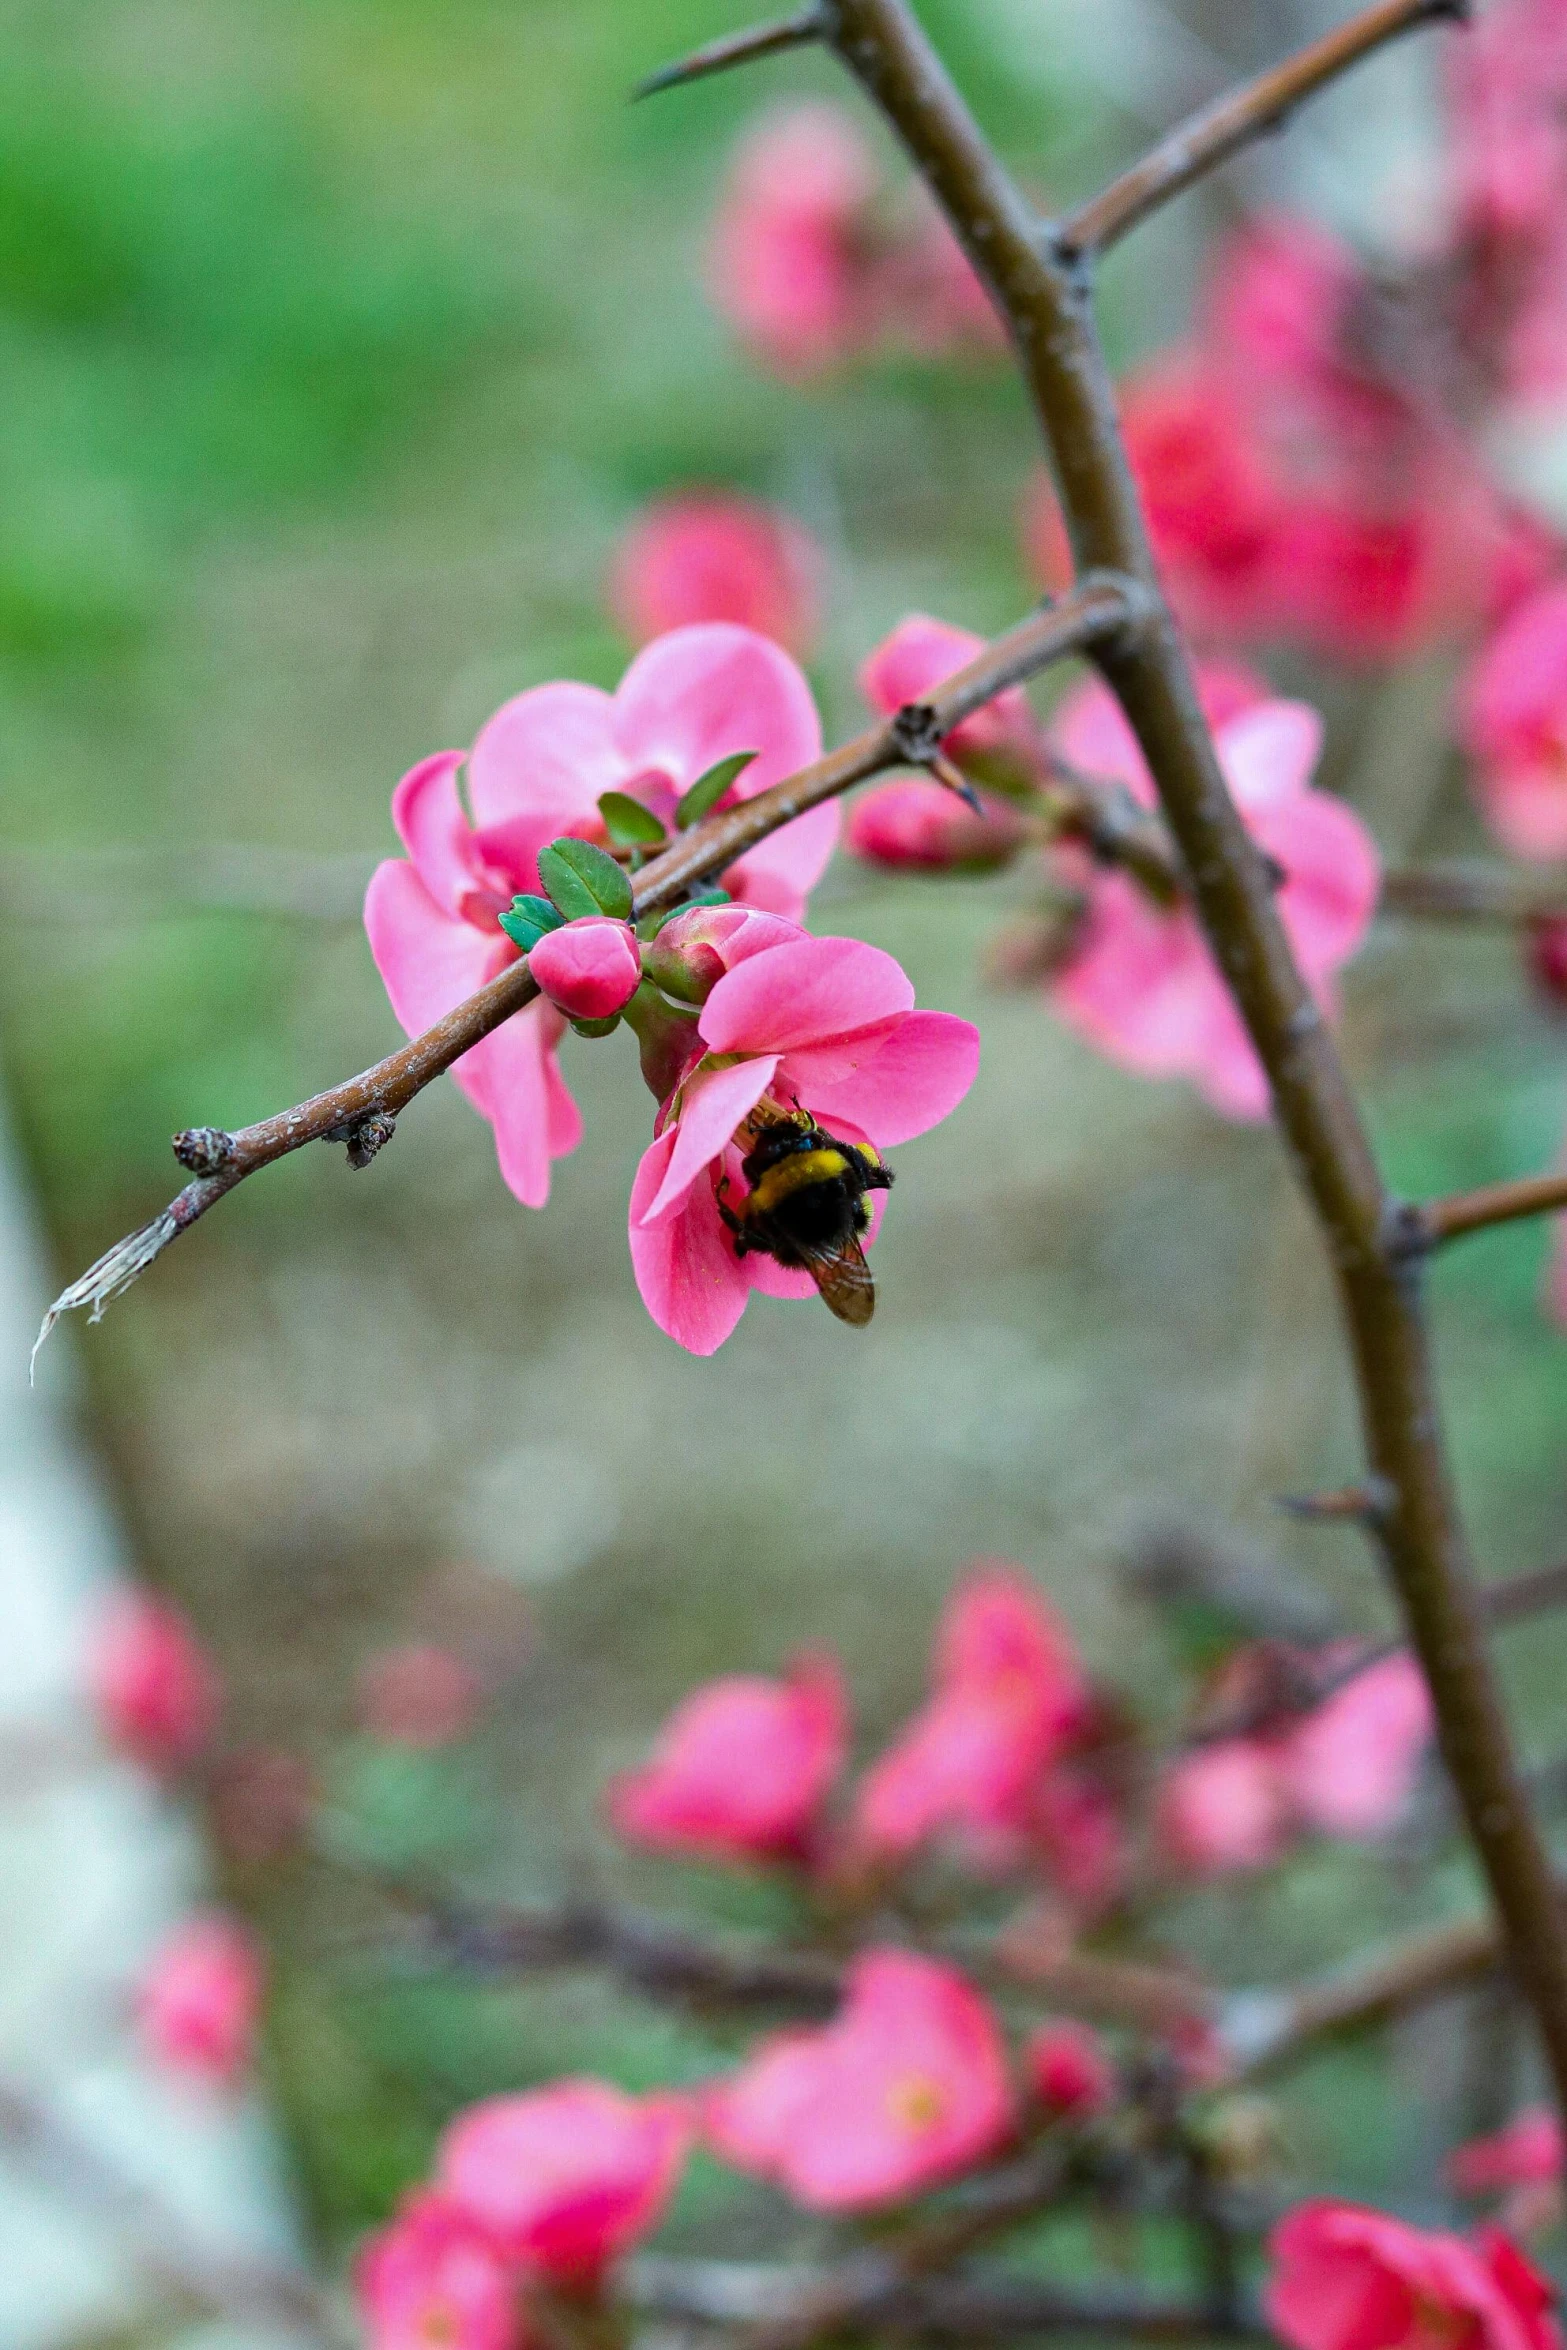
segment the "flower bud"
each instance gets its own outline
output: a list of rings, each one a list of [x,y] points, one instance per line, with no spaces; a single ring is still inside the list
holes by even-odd
[[[614,1019],[630,999],[642,979],[638,944],[629,925],[607,916],[588,915],[545,934],[529,952],[529,968],[540,989],[569,1019],[588,1021]]]
[[[1101,2111],[1115,2100],[1115,2072],[1097,2034],[1088,2027],[1068,2020],[1044,2024],[1030,2036],[1023,2050],[1024,2074],[1037,2100],[1053,2115],[1084,2118]]]
[[[698,905],[674,916],[660,931],[644,957],[646,974],[660,990],[682,1003],[702,1005],[720,978],[733,966],[764,948],[785,943],[802,935],[798,926],[778,916],[736,904]]]
[[[912,778],[885,784],[864,795],[851,810],[847,845],[861,858],[886,866],[938,870],[1000,866],[1010,860],[1025,839],[1024,823],[1007,803],[986,795],[984,816],[976,815],[956,794],[933,782]]]
[[[1567,1006],[1567,919],[1560,917],[1543,917],[1530,924],[1527,934],[1527,960],[1531,975],[1541,994],[1558,1011]]]

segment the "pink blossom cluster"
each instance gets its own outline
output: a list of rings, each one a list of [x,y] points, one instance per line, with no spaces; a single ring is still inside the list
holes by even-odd
[[[989,303],[945,222],[923,198],[905,207],[889,201],[876,156],[851,116],[830,104],[816,103],[769,110],[749,128],[735,156],[713,233],[709,272],[712,300],[746,347],[767,367],[798,378],[836,368],[882,346],[900,346],[927,356],[1000,349],[1003,337]]]
[[[822,552],[803,526],[779,508],[732,491],[706,489],[656,498],[638,513],[616,548],[610,584],[610,607],[626,635],[639,647],[675,629],[707,622],[734,623],[773,640],[798,659],[810,653],[819,630]]]
[[[1412,1657],[1397,1653],[1348,1674],[1312,1709],[1251,1733],[1215,1739],[1195,1747],[1166,1772],[1158,1792],[1157,1825],[1165,1856],[1181,1871],[1203,1877],[1271,1865],[1305,1833],[1362,1839],[1385,1834],[1405,1811],[1435,1727],[1428,1689]],[[1300,1663],[1305,1677],[1327,1682],[1354,1660],[1335,1647]]]
[[[1081,919],[1047,987],[1052,1008],[1083,1039],[1120,1065],[1149,1077],[1185,1076],[1223,1115],[1251,1120],[1267,1113],[1265,1076],[1189,904],[1161,902],[1128,872],[1056,855],[1056,869],[1081,898]],[[1198,663],[1198,690],[1237,806],[1249,830],[1280,876],[1276,903],[1303,975],[1330,1016],[1336,1008],[1335,975],[1365,939],[1380,888],[1380,861],[1367,831],[1352,809],[1310,783],[1323,741],[1321,721],[1309,706],[1274,698],[1259,675],[1231,659]],[[847,840],[854,852],[883,865],[941,868],[1001,862],[1029,838],[1023,809],[1056,768],[1122,788],[1143,809],[1157,806],[1154,785],[1131,730],[1106,688],[1086,683],[1071,692],[1042,729],[1021,689],[1012,689],[952,732],[943,747],[981,789],[982,816],[933,781],[907,780],[871,788],[852,810]],[[923,699],[979,652],[983,640],[921,614],[904,620],[861,668],[861,685],[873,707],[886,711]]]

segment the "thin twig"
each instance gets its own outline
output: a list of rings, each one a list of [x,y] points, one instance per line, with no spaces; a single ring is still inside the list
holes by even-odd
[[[1465,923],[1487,923],[1517,926],[1567,919],[1567,879],[1558,872],[1525,872],[1504,866],[1465,861],[1437,862],[1428,865],[1389,869],[1383,876],[1380,904],[1383,911],[1408,918]]]
[[[1280,127],[1295,108],[1380,47],[1431,20],[1462,17],[1464,0],[1380,0],[1344,25],[1189,117],[1142,159],[1057,225],[1059,251],[1071,256],[1103,251],[1160,207],[1253,140]]]
[[[1154,780],[1207,939],[1270,1082],[1276,1116],[1316,1215],[1339,1288],[1355,1369],[1369,1469],[1393,1495],[1377,1534],[1432,1696],[1444,1757],[1507,1935],[1513,1966],[1544,2040],[1560,2106],[1567,2112],[1567,1938],[1542,1837],[1522,1785],[1486,1642],[1468,1547],[1452,1490],[1418,1277],[1400,1210],[1385,1186],[1335,1042],[1297,966],[1275,904],[1271,875],[1227,791],[1180,636],[1161,597],[1146,528],[1121,437],[1110,371],[1092,318],[1089,286],[1075,259],[1040,234],[1032,210],[977,127],[904,0],[830,0],[833,46],[904,144],[1006,322],[1054,467],[1063,514],[1080,573],[1107,571],[1139,581],[1146,599],[1139,623],[1099,642],[1092,655],[1131,724]],[[1204,154],[1223,152],[1237,124],[1269,119],[1324,77],[1321,45],[1250,95],[1241,119],[1211,111]],[[1075,224],[1077,236],[1110,234],[1188,176],[1185,156],[1162,165],[1129,196]],[[1429,7],[1371,10],[1334,59],[1332,71],[1365,51],[1368,25],[1379,38],[1433,11]]]
[[[49,1306],[33,1356],[62,1314],[85,1307],[94,1321],[172,1242],[245,1178],[314,1140],[343,1140],[359,1161],[367,1125],[396,1116],[454,1062],[538,996],[525,961],[517,961],[416,1039],[361,1074],[273,1117],[234,1132],[193,1129],[211,1143],[208,1166],[165,1210],[105,1253]],[[635,909],[639,916],[673,906],[801,813],[908,759],[909,712],[899,711],[788,779],[683,833],[636,876]],[[1083,652],[1124,626],[1140,604],[1140,590],[1109,575],[1099,575],[1007,632],[915,709],[920,729],[935,741],[1000,693],[1071,654]]]
[[[1406,1228],[1411,1248],[1430,1249],[1462,1236],[1508,1222],[1567,1210],[1567,1171],[1558,1170],[1542,1175],[1508,1180],[1442,1198],[1406,1210]]]

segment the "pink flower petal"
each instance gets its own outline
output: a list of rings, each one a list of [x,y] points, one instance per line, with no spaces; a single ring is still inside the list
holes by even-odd
[[[599,689],[569,680],[534,687],[503,704],[479,732],[469,758],[467,784],[477,826],[494,826],[542,805],[585,814],[594,811],[599,793],[620,786],[629,770],[615,743],[612,698]]]
[[[548,1004],[535,1002],[494,1030],[453,1069],[469,1098],[493,1124],[501,1173],[509,1189],[525,1205],[541,1209],[549,1196],[551,1159],[569,1154],[581,1139],[582,1120],[558,1070],[555,1048],[565,1027],[560,1015]]]
[[[688,1190],[678,1211],[652,1226],[642,1220],[663,1182],[679,1129],[671,1127],[650,1146],[639,1165],[630,1201],[629,1243],[637,1286],[650,1316],[664,1332],[694,1355],[710,1356],[736,1327],[751,1292],[745,1266],[738,1258],[717,1214],[710,1187],[697,1183]]]
[[[707,623],[674,630],[643,649],[628,669],[614,699],[613,735],[627,769],[655,767],[669,774],[682,791],[719,760],[743,749],[759,753],[739,782],[739,796],[747,798],[810,763],[821,753],[820,723],[810,688],[799,668],[778,645],[748,629],[725,623]]]
[[[665,1131],[674,1137],[661,1185],[640,1217],[644,1224],[657,1224],[674,1213],[703,1170],[724,1151],[736,1129],[767,1092],[778,1064],[774,1056],[763,1056],[724,1070],[699,1073],[685,1087],[677,1124]]]
[[[449,915],[458,915],[464,895],[473,885],[474,850],[471,832],[461,802],[456,779],[465,754],[449,750],[429,757],[405,775],[394,790],[391,807],[393,822],[419,876],[432,897]]]
[[[1380,891],[1380,860],[1375,844],[1355,811],[1327,793],[1311,789],[1269,807],[1258,814],[1254,828],[1259,845],[1282,866],[1287,878],[1277,897],[1278,909],[1305,977],[1314,988],[1358,950],[1370,926]]]
[[[482,932],[444,912],[409,863],[398,859],[384,861],[373,875],[367,891],[364,920],[373,956],[397,1017],[410,1036],[419,1034],[483,985],[516,956],[510,942],[502,934]]]
[[[936,1011],[913,1011],[858,1071],[829,1085],[811,1084],[808,1097],[814,1115],[834,1133],[843,1134],[846,1122],[860,1129],[879,1149],[890,1148],[923,1133],[943,1119],[965,1098],[978,1071],[980,1034],[970,1022]],[[790,1071],[804,1056],[790,1056]]]
[[[701,1035],[712,1052],[784,1053],[850,1037],[913,1010],[914,989],[893,957],[851,938],[806,938],[752,959],[719,980],[701,1013]]]
[[[1221,729],[1215,745],[1233,797],[1248,815],[1303,792],[1320,756],[1325,728],[1320,714],[1309,704],[1272,699],[1235,716]]]

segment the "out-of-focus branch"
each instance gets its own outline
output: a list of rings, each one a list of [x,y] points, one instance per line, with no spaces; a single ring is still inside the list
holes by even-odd
[[[1105,250],[1154,211],[1251,142],[1282,125],[1294,109],[1381,46],[1434,19],[1463,17],[1466,0],[1380,0],[1344,25],[1189,117],[1136,164],[1057,225],[1059,251],[1073,257]]]
[[[635,882],[637,916],[672,907],[794,818],[864,780],[899,765],[924,763],[947,732],[1001,692],[1071,654],[1085,651],[1132,622],[1143,595],[1133,583],[1099,574],[995,641],[923,703],[905,707],[794,776],[688,830],[642,869]],[[196,1127],[175,1138],[175,1153],[195,1177],[159,1215],[111,1248],[52,1303],[39,1334],[40,1346],[61,1314],[86,1307],[94,1321],[166,1248],[243,1179],[313,1141],[345,1141],[352,1164],[364,1164],[389,1137],[397,1114],[467,1051],[538,996],[524,959],[514,963],[416,1039],[361,1074],[270,1118],[234,1132]]]
[[[1218,2034],[1246,2077],[1260,2077],[1299,2059],[1323,2040],[1386,2021],[1483,1976],[1504,1957],[1503,1945],[1494,1919],[1476,1916],[1414,1935],[1367,1956],[1360,1956],[1294,1989],[1232,1993],[1222,2002]]]
[[[106,2221],[151,2283],[175,2302],[193,2303],[236,2322],[266,2321],[286,2328],[298,2340],[326,2350],[352,2350],[354,2336],[325,2293],[306,2272],[213,2255],[151,2189],[128,2177],[59,2117],[19,2085],[0,2082],[0,2152],[77,2209]]]
[[[907,2280],[871,2277],[867,2268],[846,2279],[832,2268],[735,2263],[642,2255],[630,2262],[621,2275],[621,2293],[632,2308],[652,2316],[710,2324],[814,2329],[840,2310],[846,2284],[878,2297],[865,2312],[895,2336],[904,2332],[952,2337],[1062,2333],[1156,2342],[1212,2338],[1206,2311],[1182,2296],[1152,2293],[1120,2278],[1074,2289],[1015,2274],[979,2271]],[[1247,2338],[1263,2338],[1260,2326],[1247,2326]]]
[[[1422,920],[1519,926],[1567,918],[1567,879],[1558,872],[1528,872],[1505,866],[1466,861],[1437,862],[1432,864],[1388,869],[1383,878],[1381,905],[1385,912]]]

